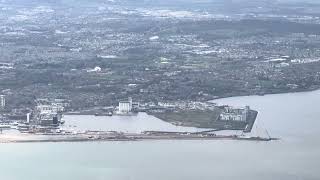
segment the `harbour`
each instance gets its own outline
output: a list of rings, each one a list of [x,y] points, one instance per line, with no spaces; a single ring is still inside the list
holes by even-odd
[[[65,180],[74,179],[84,180],[89,179],[98,180],[102,178],[121,180],[129,178],[143,180],[152,179],[159,180],[166,179],[170,180],[179,179],[191,180],[200,177],[205,180],[210,180],[214,178],[221,178],[225,180],[242,179],[254,180],[258,179],[267,180],[277,177],[286,180],[298,179],[315,180],[320,178],[318,171],[320,144],[317,139],[320,135],[318,130],[320,113],[318,109],[320,101],[320,91],[312,91],[314,92],[295,93],[259,96],[238,97],[216,100],[223,104],[239,105],[247,104],[258,110],[257,124],[263,124],[273,136],[282,138],[277,141],[248,141],[210,140],[204,139],[199,141],[191,140],[185,140],[127,141],[103,141],[44,143],[12,143],[0,144],[0,153],[8,153],[0,158],[2,163],[0,167],[3,171],[0,175],[0,179],[15,180],[22,179],[26,176],[31,177],[35,180],[41,180],[45,177],[50,180],[57,179]],[[225,174],[224,170],[230,168],[231,165],[238,168],[232,169],[232,173]],[[24,163],[24,167],[11,160],[17,158]],[[39,167],[39,164],[45,164],[50,161],[52,163]],[[252,133],[259,133],[255,127]],[[22,173],[16,174],[17,169]],[[177,171],[177,167],[184,172]],[[133,127],[131,130],[140,130]]]
[[[94,113],[94,115],[80,115],[66,110],[70,105],[68,100],[44,98],[35,100],[36,106],[31,110],[27,110],[26,119],[15,121],[11,119],[12,115],[9,111],[1,116],[0,136],[0,142],[4,143],[23,142],[57,142],[102,141],[121,141],[125,140],[129,141],[144,140],[197,140],[210,139],[219,140],[223,139],[234,140],[267,141],[276,140],[280,139],[268,136],[261,136],[247,135],[253,128],[258,112],[250,109],[249,106],[238,107],[224,106],[209,102],[186,102],[182,101],[162,103],[145,103],[141,105],[139,102],[134,102],[129,96],[128,100],[120,100],[118,107],[104,107],[109,112],[99,113]],[[201,125],[197,127],[194,123],[188,125],[183,123],[186,117],[189,121],[195,122],[199,120],[207,122],[205,126]],[[5,135],[7,130],[17,130],[16,136]],[[177,119],[172,121],[170,118],[165,116],[169,114],[174,115]],[[218,134],[219,131],[230,130],[230,134]],[[242,131],[241,135],[236,134],[237,131]],[[136,126],[136,130],[131,128]],[[5,96],[1,97],[5,100]],[[183,114],[189,116],[188,118]],[[174,122],[181,122],[177,124]]]

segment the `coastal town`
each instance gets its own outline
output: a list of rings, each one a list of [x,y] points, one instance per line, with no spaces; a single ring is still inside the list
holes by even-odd
[[[320,180],[320,140],[320,110],[320,0],[0,0],[0,180],[216,180]]]
[[[0,2],[0,21],[0,90],[10,102],[11,108],[27,107],[32,109],[35,105],[35,99],[46,97],[57,99],[67,99],[71,101],[70,107],[75,111],[81,111],[99,106],[116,106],[119,100],[131,97],[142,103],[156,102],[195,101],[203,102],[214,99],[233,96],[258,95],[314,90],[320,88],[320,52],[318,47],[320,43],[318,15],[302,11],[295,15],[288,13],[285,17],[281,14],[267,13],[269,9],[258,9],[254,12],[249,12],[225,13],[214,13],[221,8],[209,6],[214,9],[203,14],[192,9],[182,12],[174,8],[169,10],[161,6],[156,9],[141,9],[137,4],[127,5],[117,2],[102,2],[97,4],[88,1],[86,7],[73,7],[73,3],[36,5],[38,3],[26,3],[21,6],[15,6],[10,3]],[[292,7],[284,4],[274,4],[269,5],[286,11],[289,6],[296,10],[314,8],[318,6],[307,6],[302,8],[298,5]]]
[[[83,2],[84,6],[75,6],[71,2],[43,3],[34,0],[18,5],[5,0],[0,2],[0,69],[0,88],[1,108],[0,113],[1,129],[14,129],[25,134],[74,134],[74,130],[62,129],[66,115],[89,115],[106,118],[114,116],[135,116],[141,112],[177,127],[186,127],[207,128],[215,131],[232,130],[246,133],[251,131],[258,115],[257,111],[245,104],[241,107],[214,104],[209,101],[226,97],[256,95],[262,96],[268,94],[307,91],[318,89],[320,85],[319,19],[314,8],[318,10],[318,6],[296,4],[289,6],[285,3],[271,2],[267,7],[263,5],[253,11],[245,8],[236,12],[224,7],[223,3],[202,12],[198,10],[198,3],[188,2],[191,8],[181,11],[180,6],[172,5],[171,10],[162,5],[150,9],[139,7],[139,3],[111,1],[101,2]],[[271,12],[269,6],[282,11],[286,14]],[[290,14],[292,10],[298,11],[295,15]]]

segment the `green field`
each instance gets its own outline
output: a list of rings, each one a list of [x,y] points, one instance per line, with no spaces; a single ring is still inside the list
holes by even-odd
[[[245,131],[250,131],[255,120],[257,115],[257,111],[250,111],[249,116],[248,122],[228,121],[223,121],[219,120],[219,116],[222,110],[218,108],[213,111],[188,110],[185,110],[177,112],[163,112],[159,113],[149,112],[148,114],[152,115],[158,118],[167,122],[169,122],[176,125],[193,127],[206,128],[220,129],[237,130],[245,130],[245,129],[248,123],[250,129]]]

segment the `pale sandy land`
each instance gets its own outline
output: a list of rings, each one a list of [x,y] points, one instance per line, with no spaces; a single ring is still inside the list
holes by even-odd
[[[14,134],[16,135],[10,134],[0,134],[0,142],[12,142],[16,141],[25,140],[32,139],[32,136],[28,135],[18,135]]]
[[[43,140],[47,140],[51,138],[49,137],[44,135],[40,135],[24,134],[0,134],[0,143],[13,142],[30,141]]]

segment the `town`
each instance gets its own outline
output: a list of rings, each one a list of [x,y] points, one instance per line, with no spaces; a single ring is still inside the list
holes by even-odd
[[[268,14],[268,9],[257,9],[257,13],[246,9],[238,13],[220,12],[227,15],[216,15],[216,7],[206,13],[200,13],[195,10],[184,11],[174,10],[161,10],[161,6],[153,11],[141,9],[136,5],[128,6],[114,2],[107,2],[85,8],[80,7],[72,8],[72,4],[50,4],[39,6],[27,3],[22,7],[3,2],[1,6],[0,17],[2,21],[0,28],[0,94],[4,94],[9,101],[11,108],[27,107],[32,109],[35,105],[35,99],[45,97],[71,100],[71,107],[75,112],[99,106],[115,106],[120,99],[131,97],[142,103],[154,102],[187,101],[203,102],[214,99],[233,96],[257,95],[314,90],[320,87],[320,52],[318,48],[320,42],[318,14],[301,11],[297,15],[285,14]],[[291,6],[270,3],[271,6],[287,10],[288,7],[307,10],[320,7],[314,5],[301,8],[297,5]]]

